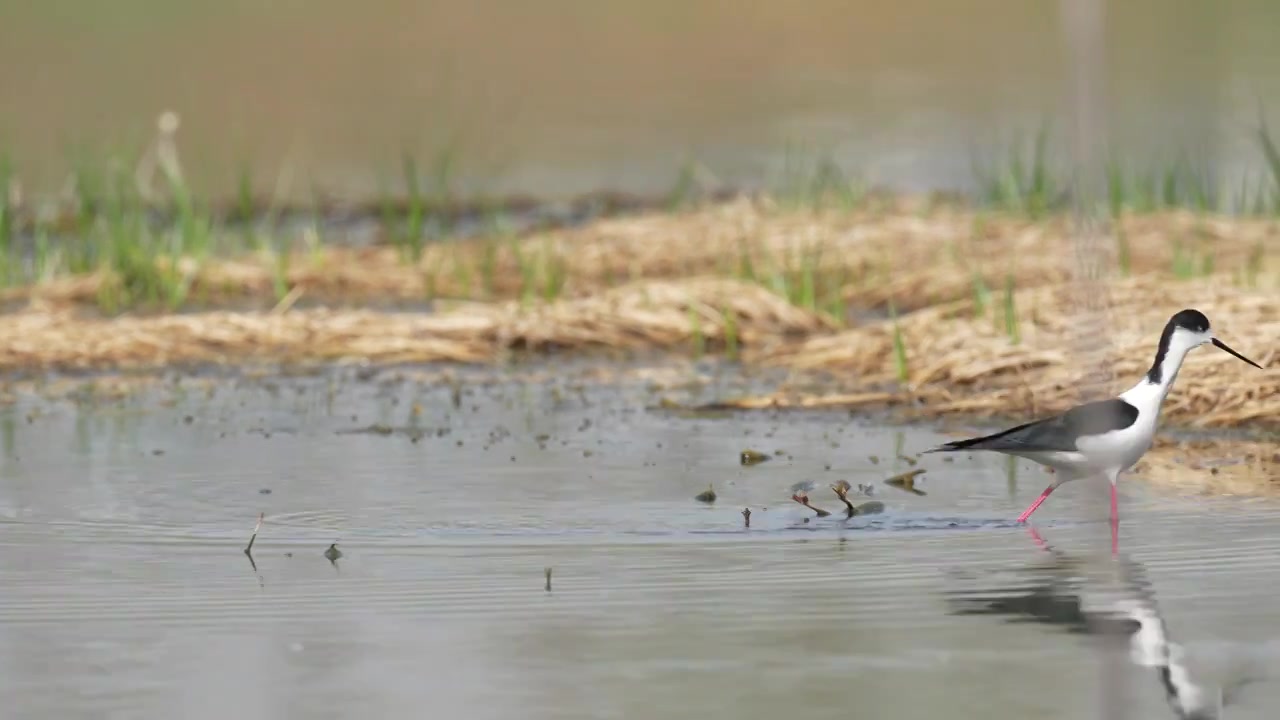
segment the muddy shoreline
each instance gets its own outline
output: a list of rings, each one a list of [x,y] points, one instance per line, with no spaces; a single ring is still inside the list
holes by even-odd
[[[997,414],[934,416],[917,408],[887,405],[740,408],[733,399],[767,395],[790,381],[785,371],[752,368],[719,360],[679,360],[652,355],[646,358],[603,362],[577,356],[560,362],[531,357],[499,367],[435,365],[183,366],[152,372],[97,371],[9,375],[0,394],[0,424],[39,427],[51,418],[68,415],[144,416],[176,407],[217,408],[225,426],[221,432],[291,434],[291,423],[275,424],[230,398],[259,397],[261,402],[326,408],[331,421],[340,420],[341,432],[376,435],[393,444],[417,444],[428,427],[441,430],[475,423],[476,406],[493,397],[523,398],[518,405],[539,398],[550,407],[616,419],[647,417],[646,424],[675,425],[709,422],[730,427],[762,422],[775,429],[811,427],[824,430],[805,446],[779,442],[769,434],[743,434],[738,450],[758,447],[769,452],[785,446],[789,460],[838,476],[849,468],[866,466],[887,476],[906,462],[914,466],[924,445],[853,450],[837,434],[870,427],[896,429],[909,435],[963,436],[1018,419]],[[1160,493],[1218,496],[1267,496],[1280,493],[1280,455],[1272,433],[1256,428],[1193,428],[1166,421],[1151,450],[1132,473]],[[952,461],[981,462],[982,457],[971,455],[920,465],[930,470],[926,480],[944,481]],[[377,399],[378,412],[358,411],[341,398],[353,395]],[[184,422],[205,423],[204,411],[190,413]],[[515,432],[526,443],[534,436]]]

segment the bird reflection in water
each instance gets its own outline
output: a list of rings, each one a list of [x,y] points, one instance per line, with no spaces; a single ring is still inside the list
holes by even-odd
[[[1030,582],[1010,582],[1007,586],[986,588],[976,591],[947,590],[946,599],[953,615],[981,615],[1002,616],[1010,622],[1050,624],[1070,633],[1117,640],[1128,639],[1129,658],[1135,665],[1154,669],[1169,706],[1178,720],[1224,720],[1223,709],[1237,699],[1239,690],[1259,677],[1243,676],[1224,687],[1208,687],[1197,682],[1190,673],[1183,648],[1169,637],[1166,624],[1160,613],[1152,587],[1141,564],[1122,555],[1113,556],[1119,581],[1104,588],[1092,588],[1084,559],[1069,555],[1048,545],[1033,528],[1028,533],[1049,555],[1049,561],[1015,571],[1030,577]]]

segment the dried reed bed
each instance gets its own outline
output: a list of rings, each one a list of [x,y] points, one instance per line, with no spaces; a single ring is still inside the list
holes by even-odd
[[[977,278],[996,288],[1011,280],[1019,288],[1058,282],[1069,278],[1074,255],[1065,217],[1032,220],[1022,216],[983,213],[953,205],[929,206],[910,200],[877,201],[849,210],[782,209],[767,199],[744,198],[680,213],[654,213],[597,221],[576,229],[541,232],[522,238],[486,238],[430,244],[417,262],[407,262],[399,249],[383,246],[359,249],[323,248],[294,254],[285,261],[265,253],[231,260],[185,261],[195,279],[192,296],[213,300],[250,297],[270,301],[282,283],[318,299],[402,301],[441,297],[494,300],[529,295],[585,297],[625,282],[710,275],[767,281],[808,273],[854,308],[880,307],[892,299],[900,309],[915,309],[968,296]],[[1280,242],[1280,225],[1271,220],[1226,218],[1170,211],[1123,217],[1117,225],[1130,272],[1170,274],[1179,265],[1237,272],[1271,271]],[[8,291],[8,299],[37,296],[50,301],[92,303],[108,278],[97,274]]]
[[[646,277],[665,277],[678,272],[739,272],[748,260],[757,275],[799,270],[810,260],[818,273],[831,276],[845,287],[844,298],[854,307],[880,307],[893,300],[899,308],[913,309],[970,296],[976,275],[995,288],[1011,278],[1018,288],[1070,279],[1075,261],[1069,224],[1063,216],[1034,221],[1022,216],[987,214],[952,205],[925,207],[903,201],[885,208],[878,205],[856,210],[799,211],[778,209],[767,202],[741,202],[680,215],[659,214],[600,222],[564,238],[569,247],[583,251],[577,275],[593,279],[627,272]],[[1251,262],[1275,262],[1280,242],[1280,225],[1272,221],[1213,218],[1183,211],[1123,217],[1119,224],[1132,274],[1170,273],[1179,257],[1225,269],[1243,269]]]
[[[794,406],[799,407],[899,405],[912,414],[931,417],[959,414],[978,416],[1033,415],[1059,411],[1081,400],[1076,385],[1084,371],[1071,364],[1072,316],[1060,310],[1070,307],[1069,284],[1027,289],[1014,294],[1020,341],[1015,344],[994,310],[977,316],[971,301],[959,301],[899,316],[896,326],[905,355],[905,368],[895,359],[895,322],[885,321],[762,353],[757,361],[789,368],[796,375],[788,387],[773,395],[736,401],[740,407]],[[1196,427],[1280,427],[1280,294],[1274,289],[1248,291],[1232,287],[1228,278],[1214,277],[1172,284],[1149,277],[1116,282],[1111,293],[1112,344],[1107,364],[1114,374],[1116,390],[1134,382],[1150,365],[1161,329],[1171,315],[1189,304],[1207,313],[1220,337],[1267,368],[1261,372],[1213,348],[1192,352],[1162,413],[1168,420]],[[825,385],[815,385],[815,373],[820,373]]]
[[[105,319],[86,317],[65,306],[35,303],[27,309],[0,317],[0,369],[118,369],[153,368],[176,364],[236,364],[352,361],[485,363],[495,361],[511,350],[634,350],[718,343],[762,348],[834,329],[830,320],[798,308],[759,286],[731,280],[692,279],[635,283],[596,296],[527,307],[515,301],[493,305],[465,304],[445,312],[408,314],[324,309],[261,313],[212,313]]]

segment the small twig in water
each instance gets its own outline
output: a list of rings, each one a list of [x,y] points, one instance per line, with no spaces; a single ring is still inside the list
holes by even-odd
[[[251,557],[251,551],[266,514],[261,512],[260,514],[248,544],[244,550],[245,554]]]
[[[545,570],[545,592],[551,592],[552,588],[551,580],[552,576],[552,568],[548,567]]]

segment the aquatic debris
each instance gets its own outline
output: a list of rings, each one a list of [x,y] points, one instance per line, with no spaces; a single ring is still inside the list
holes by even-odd
[[[261,512],[247,546],[243,551],[246,555],[251,556],[252,548],[259,532],[266,514]]]
[[[771,459],[769,455],[752,449],[745,449],[740,454],[740,463],[744,466],[752,466],[762,463]]]
[[[817,485],[812,481],[801,481],[792,485],[790,489],[792,493],[791,498],[794,501],[815,512],[817,517],[825,517],[831,514],[829,512],[810,504],[808,492],[814,489]]]
[[[844,479],[830,485],[840,501],[846,506],[846,519],[858,515],[883,513],[884,505],[877,501],[871,501],[855,506],[847,499],[847,494],[852,488],[851,484]],[[866,490],[869,486],[859,484],[860,490]]]
[[[366,434],[388,436],[396,432],[396,429],[389,425],[384,423],[376,423],[362,427],[342,429],[334,430],[335,434],[343,435],[360,434]]]
[[[842,479],[830,485],[830,487],[835,493],[838,498],[846,507],[846,519],[853,517],[857,513],[856,509],[848,499],[847,494],[851,487],[850,483],[846,480]]]
[[[751,511],[749,507],[745,507],[741,513],[744,519],[744,528],[750,528],[750,523]]]
[[[924,474],[926,470],[921,468],[917,468],[891,477],[884,481],[885,484],[922,496],[926,495],[927,493],[915,487],[917,477]]]
[[[343,553],[336,547],[336,542],[330,545],[328,549],[324,552],[324,556],[332,563],[336,564],[336,560],[343,557]]]
[[[673,416],[697,419],[722,419],[731,418],[735,412],[744,409],[743,401],[739,399],[722,400],[695,405],[674,404],[671,408],[666,408]],[[754,408],[767,407],[767,400],[760,404],[751,406]]]
[[[552,588],[552,567],[546,567],[544,571],[545,573],[545,592],[551,592]]]
[[[853,487],[848,481],[842,479],[830,485],[831,489],[836,492],[837,496],[842,496],[852,491]],[[868,484],[860,483],[856,486],[858,494],[869,496],[874,493],[874,487]]]
[[[717,500],[717,495],[713,487],[709,484],[708,489],[705,491],[695,496],[695,500],[705,503],[713,503]]]
[[[260,495],[269,495],[273,493],[272,489],[268,488],[262,488],[258,491]]]

